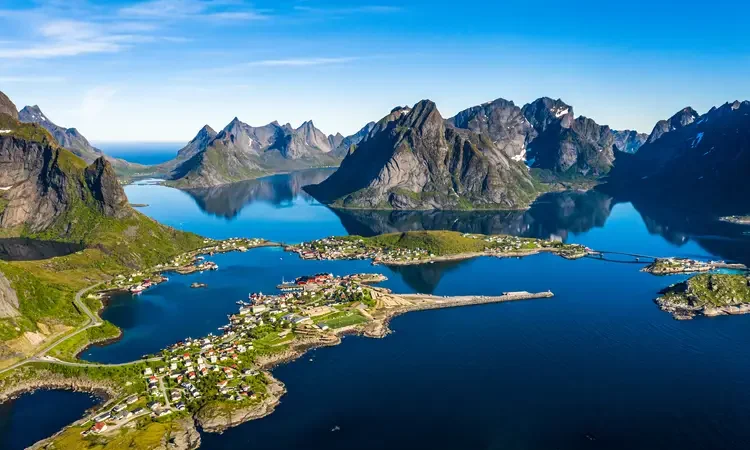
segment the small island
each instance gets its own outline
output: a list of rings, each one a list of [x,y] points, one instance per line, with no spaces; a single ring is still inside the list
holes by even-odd
[[[661,297],[654,300],[660,309],[673,315],[675,319],[686,320],[701,315],[709,317],[723,315],[736,315],[750,313],[750,281],[746,275],[716,274],[705,273],[694,276],[688,280],[671,286],[664,290]]]
[[[742,225],[750,225],[750,215],[742,215],[744,216],[736,215],[728,216],[722,217],[718,220],[730,223]]]
[[[567,259],[578,259],[591,254],[592,250],[578,244],[566,244],[562,242],[504,235],[488,235],[456,232],[452,231],[413,231],[385,234],[372,237],[351,236],[331,237],[295,245],[286,246],[284,250],[296,253],[303,259],[334,260],[347,259],[371,259],[374,265],[412,265],[466,259],[482,256],[507,257],[523,257],[546,252],[556,254]]]
[[[744,264],[732,263],[727,263],[723,261],[702,261],[686,258],[658,258],[641,270],[655,275],[665,275],[691,273],[707,272],[719,269],[746,270],[747,268]]]

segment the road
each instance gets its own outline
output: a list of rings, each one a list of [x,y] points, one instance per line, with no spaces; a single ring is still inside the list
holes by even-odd
[[[45,355],[52,349],[64,341],[85,331],[93,327],[100,326],[104,323],[98,316],[90,310],[82,300],[82,296],[87,292],[94,289],[107,281],[103,281],[82,289],[77,292],[74,298],[74,303],[79,310],[83,312],[87,319],[87,323],[74,332],[63,336],[36,353],[6,368],[0,370],[0,374],[10,371],[28,363],[42,361],[46,362],[65,363],[59,360],[46,358]],[[71,366],[76,363],[70,363]]]
[[[34,357],[26,362],[40,362],[51,363],[73,367],[119,367],[133,365],[146,362],[153,362],[162,360],[162,357],[156,357],[136,360],[123,363],[117,363],[113,364],[109,363],[106,364],[102,363],[95,363],[73,362],[65,361],[49,356],[43,356],[39,357]]]

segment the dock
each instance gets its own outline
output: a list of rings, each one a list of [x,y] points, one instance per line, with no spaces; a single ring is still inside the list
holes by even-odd
[[[550,291],[534,293],[523,291],[506,292],[499,296],[477,296],[473,295],[444,297],[424,294],[399,294],[399,297],[413,302],[412,306],[407,309],[411,311],[447,308],[496,303],[526,300],[548,298],[554,297],[554,294]]]

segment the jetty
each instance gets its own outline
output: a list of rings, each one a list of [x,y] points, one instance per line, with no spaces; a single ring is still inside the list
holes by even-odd
[[[505,292],[501,295],[497,296],[466,295],[460,296],[440,296],[425,294],[398,294],[399,297],[412,303],[408,310],[411,311],[457,307],[526,300],[548,298],[555,297],[551,291],[547,291],[535,293],[524,291],[516,291],[514,292]]]

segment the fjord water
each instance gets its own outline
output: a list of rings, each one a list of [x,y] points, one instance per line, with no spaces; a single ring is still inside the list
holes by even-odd
[[[55,390],[40,390],[0,404],[0,449],[7,450],[21,450],[49,436],[65,426],[79,419],[85,411],[100,402],[97,398],[87,393]]]
[[[744,448],[750,444],[750,391],[745,380],[750,370],[750,315],[678,322],[652,304],[658,290],[685,277],[656,277],[640,272],[632,257],[613,255],[620,263],[587,259],[567,261],[550,254],[520,259],[480,258],[468,261],[391,268],[371,265],[366,261],[304,261],[275,247],[214,256],[221,270],[184,276],[170,275],[170,281],[136,296],[115,296],[102,315],[125,331],[120,342],[85,350],[82,359],[112,363],[134,359],[184,338],[214,332],[238,306],[234,303],[254,291],[270,292],[280,281],[315,272],[351,273],[377,270],[389,278],[383,285],[397,292],[431,292],[439,295],[494,294],[513,290],[554,291],[553,299],[409,313],[390,323],[395,333],[379,340],[348,336],[340,346],[316,350],[273,371],[289,390],[274,414],[216,435],[203,433],[203,448],[324,449],[349,448],[523,449]],[[719,222],[710,216],[675,211],[652,205],[621,203],[603,194],[570,192],[545,195],[529,211],[480,213],[332,211],[304,194],[299,187],[324,178],[330,171],[307,171],[207,190],[185,192],[148,184],[127,186],[126,191],[132,203],[149,204],[140,210],[163,223],[212,237],[245,236],[292,242],[348,233],[369,234],[400,230],[439,229],[557,238],[599,249],[659,256],[692,256],[750,262],[749,228]],[[190,289],[188,285],[197,280],[208,284],[208,289]],[[60,426],[46,428],[50,435]]]
[[[106,154],[112,157],[124,159],[130,162],[145,165],[153,165],[162,163],[174,158],[177,153],[184,145],[184,143],[178,142],[94,142],[93,145],[100,149]]]

